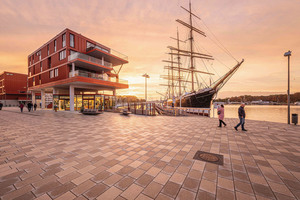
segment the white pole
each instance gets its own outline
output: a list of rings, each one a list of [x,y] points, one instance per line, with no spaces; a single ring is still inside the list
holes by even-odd
[[[288,124],[290,124],[290,56],[288,56]]]

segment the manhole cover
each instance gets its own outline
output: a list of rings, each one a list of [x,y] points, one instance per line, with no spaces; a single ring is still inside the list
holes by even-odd
[[[203,160],[205,160],[211,162],[216,162],[220,159],[218,157],[210,154],[204,153],[200,154],[199,157]]]
[[[223,165],[223,155],[215,154],[207,152],[199,151],[198,150],[193,158],[194,159],[203,161],[208,162],[215,163],[213,164]]]

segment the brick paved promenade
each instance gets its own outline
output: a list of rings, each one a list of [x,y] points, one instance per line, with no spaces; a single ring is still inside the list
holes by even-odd
[[[237,119],[224,119],[227,123],[227,128],[217,128],[218,120],[204,117],[149,117],[133,115],[128,117],[113,113],[106,113],[96,116],[84,116],[78,113],[45,111],[37,111],[31,114],[26,111],[22,114],[15,108],[4,108],[0,113],[0,198],[4,200],[9,199],[61,199],[65,200],[74,199],[115,199],[119,200],[130,199],[144,200],[153,199],[163,200],[176,199],[186,200],[193,199],[236,199],[240,200],[257,199],[278,199],[287,200],[300,198],[300,126],[246,120],[246,126],[249,132],[236,132],[232,127],[237,123]],[[217,165],[193,159],[194,154],[199,150],[224,155],[224,166]]]

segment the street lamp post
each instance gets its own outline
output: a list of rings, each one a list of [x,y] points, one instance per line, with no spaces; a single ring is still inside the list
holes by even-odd
[[[147,78],[151,78],[150,77],[146,72],[145,74],[141,76],[145,77],[145,100],[147,103]]]
[[[290,124],[290,61],[291,51],[289,51],[283,54],[285,55],[283,56],[288,57],[288,86],[287,95],[288,111],[288,124]]]

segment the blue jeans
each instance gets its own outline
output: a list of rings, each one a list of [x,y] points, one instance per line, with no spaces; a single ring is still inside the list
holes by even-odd
[[[245,118],[239,117],[240,121],[239,124],[236,125],[236,128],[238,128],[241,124],[242,130],[244,130]]]

